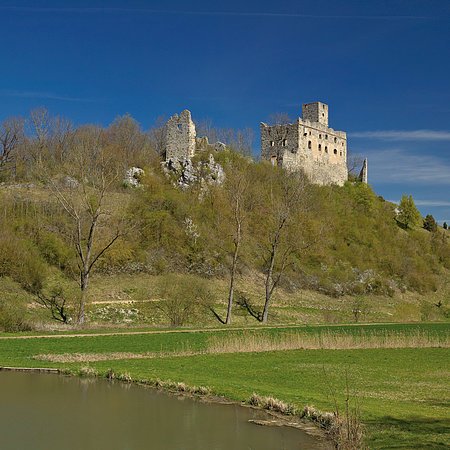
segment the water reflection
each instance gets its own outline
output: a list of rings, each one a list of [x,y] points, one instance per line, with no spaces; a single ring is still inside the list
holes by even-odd
[[[252,424],[247,420],[261,418],[261,412],[235,405],[211,405],[183,397],[170,396],[163,392],[128,384],[114,383],[103,380],[81,379],[54,375],[0,372],[0,449],[5,450],[33,449],[38,450],[71,449],[82,450],[138,450],[142,449],[187,450],[244,450],[306,449],[311,450],[320,448],[315,439],[298,430],[286,427],[263,427]]]

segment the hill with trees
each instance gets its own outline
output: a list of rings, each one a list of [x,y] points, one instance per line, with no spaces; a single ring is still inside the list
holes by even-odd
[[[412,296],[419,301],[422,318],[446,318],[449,291],[450,255],[449,234],[428,215],[424,223],[411,197],[404,196],[399,206],[379,198],[368,185],[351,180],[342,187],[311,185],[302,174],[292,174],[250,157],[245,139],[238,140],[221,152],[206,150],[191,161],[197,175],[180,186],[180,172],[167,170],[160,158],[162,131],[161,126],[144,133],[131,116],[120,117],[107,128],[90,125],[75,127],[64,119],[50,116],[46,110],[35,110],[27,120],[12,117],[0,125],[0,207],[2,232],[0,236],[0,328],[7,330],[26,329],[55,319],[63,323],[103,322],[120,315],[122,323],[190,324],[232,323],[236,320],[285,321],[330,320],[325,316],[309,316],[308,309],[345,303],[355,321],[364,315],[365,304],[375,299],[379,307]],[[131,306],[148,301],[145,307],[117,307],[123,299],[114,297],[120,290]],[[210,173],[210,162],[224,170],[225,177],[219,180]],[[125,174],[132,167],[142,168],[143,172],[135,170],[136,182],[131,184],[125,180]],[[118,288],[127,279],[127,292]],[[373,313],[372,320],[387,318]]]

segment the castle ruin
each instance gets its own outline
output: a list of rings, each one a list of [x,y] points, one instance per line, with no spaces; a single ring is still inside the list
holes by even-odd
[[[336,131],[328,126],[328,105],[321,102],[302,104],[302,118],[298,118],[295,123],[270,126],[264,123],[260,124],[261,136],[261,158],[271,161],[273,165],[281,166],[291,171],[303,170],[313,184],[328,185],[332,184],[343,185],[348,178],[347,159],[347,140],[346,133],[342,131]]]
[[[173,163],[182,162],[190,159],[195,156],[196,152],[209,150],[220,151],[225,149],[226,145],[220,141],[210,144],[207,136],[201,137],[197,137],[195,124],[192,119],[190,111],[186,109],[181,112],[180,115],[176,114],[171,117],[165,125],[164,135],[165,137],[165,160]]]
[[[166,161],[182,161],[190,159],[195,155],[196,145],[196,131],[194,122],[192,120],[190,110],[185,110],[178,114],[173,115],[168,121],[165,126],[165,143]]]

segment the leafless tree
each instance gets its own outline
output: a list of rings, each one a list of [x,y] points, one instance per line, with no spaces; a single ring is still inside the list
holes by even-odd
[[[24,120],[21,118],[11,118],[5,120],[0,126],[0,170],[5,170],[9,164],[13,162],[16,150],[18,146],[24,138]]]
[[[263,310],[259,320],[263,323],[267,322],[269,309],[273,295],[287,269],[292,264],[292,257],[295,252],[305,250],[315,243],[317,238],[309,240],[303,233],[299,222],[311,206],[310,185],[303,173],[287,173],[279,172],[277,168],[275,172],[276,178],[268,200],[266,239],[261,248],[263,260],[265,299]]]
[[[238,269],[238,265],[243,237],[248,217],[248,213],[251,206],[251,197],[249,194],[250,182],[248,174],[243,167],[238,168],[234,168],[228,172],[224,188],[224,192],[226,197],[226,202],[229,206],[230,220],[230,235],[232,243],[232,258],[230,270],[230,281],[228,293],[227,313],[224,321],[213,309],[211,309],[216,318],[221,322],[227,325],[231,323],[236,280]]]
[[[78,324],[83,325],[85,321],[85,306],[87,298],[91,274],[97,262],[114,244],[122,234],[122,223],[118,219],[116,228],[108,235],[100,234],[100,230],[107,220],[110,226],[114,219],[109,207],[108,202],[112,188],[117,180],[119,171],[112,163],[108,155],[100,145],[100,130],[91,127],[78,130],[76,141],[77,145],[70,150],[71,159],[67,166],[67,173],[77,182],[76,186],[72,185],[68,186],[59,184],[52,179],[48,180],[55,197],[67,215],[71,226],[69,231],[72,244],[76,252],[78,264],[80,295],[78,318]]]
[[[284,112],[278,112],[269,116],[269,123],[272,125],[283,125],[290,124],[293,122],[288,113]]]
[[[153,148],[157,153],[160,157],[164,157],[165,149],[165,139],[166,133],[165,124],[167,120],[164,116],[159,116],[156,120],[154,125],[153,125],[148,132],[149,139],[151,144]]]
[[[62,289],[57,289],[49,295],[45,295],[42,291],[37,293],[37,302],[46,308],[51,312],[52,318],[65,324],[69,322],[69,317],[66,308],[67,298],[63,293]]]

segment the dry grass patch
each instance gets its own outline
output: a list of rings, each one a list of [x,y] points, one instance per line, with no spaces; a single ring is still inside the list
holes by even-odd
[[[39,354],[34,356],[33,359],[55,363],[83,363],[118,360],[139,359],[149,359],[169,357],[192,356],[200,354],[200,352],[195,352],[187,350],[186,351],[176,352],[155,352],[135,353],[123,352],[101,353],[76,353],[54,354]]]
[[[267,336],[256,333],[244,333],[240,335],[220,336],[213,336],[208,343],[208,353],[231,353],[272,351],[306,349],[359,349],[382,348],[446,348],[450,347],[450,336],[435,335],[420,331],[409,333],[405,332],[385,331],[381,333],[367,332],[351,333],[332,331],[327,331],[320,333],[288,333],[277,336]]]

